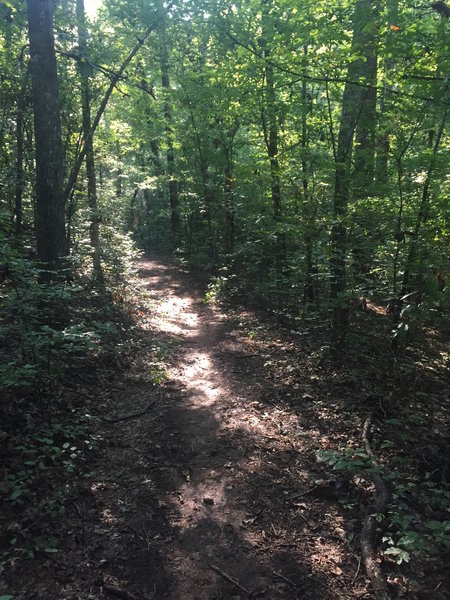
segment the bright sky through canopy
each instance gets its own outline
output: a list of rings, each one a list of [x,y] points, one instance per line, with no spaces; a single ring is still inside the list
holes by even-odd
[[[96,17],[97,12],[100,7],[102,3],[102,0],[84,0],[85,9],[86,13],[90,19],[92,19]]]

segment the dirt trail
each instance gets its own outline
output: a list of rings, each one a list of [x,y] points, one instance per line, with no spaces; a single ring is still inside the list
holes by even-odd
[[[311,473],[304,471],[299,450],[286,435],[285,427],[300,428],[301,424],[296,414],[281,415],[281,410],[262,399],[262,391],[271,394],[263,380],[263,359],[244,344],[238,320],[204,304],[204,291],[199,289],[191,277],[167,264],[148,261],[142,264],[141,273],[154,300],[154,310],[148,325],[148,342],[153,343],[156,337],[173,348],[168,376],[151,411],[144,417],[114,425],[110,432],[108,453],[121,477],[101,487],[98,498],[105,508],[105,527],[120,527],[120,540],[113,558],[98,552],[98,560],[106,560],[102,570],[103,594],[108,598],[108,590],[125,590],[137,598],[210,600],[247,597],[273,599],[313,598],[317,599],[346,597],[340,582],[343,540],[334,534],[334,541],[313,533],[319,526],[311,516],[311,529],[307,528],[309,506],[295,501],[311,484]],[[154,393],[138,385],[127,402],[122,390],[118,393],[124,403],[119,412],[125,414],[143,406]],[[319,564],[316,575],[312,556],[319,544],[332,583],[331,588],[323,577],[323,564]]]
[[[357,597],[368,590],[358,568],[358,557],[349,551],[338,499],[315,482],[320,475],[311,447],[311,436],[318,433],[302,412],[283,405],[270,381],[266,378],[263,355],[254,350],[248,333],[242,326],[242,314],[226,314],[203,303],[204,293],[192,277],[169,264],[147,260],[141,264],[141,275],[153,300],[153,309],[142,328],[139,347],[132,354],[134,366],[122,381],[105,385],[94,402],[99,414],[103,409],[110,420],[151,407],[144,415],[101,426],[103,439],[94,468],[74,493],[69,507],[74,526],[64,552],[50,558],[42,567],[50,571],[54,586],[49,590],[47,576],[31,585],[35,595],[26,592],[17,600],[39,598],[94,600],[224,600],[254,598],[269,600],[321,600]],[[153,367],[146,362],[146,350],[156,344],[170,349],[168,379],[159,387],[151,386],[146,376]]]
[[[336,368],[330,360],[322,360],[323,339],[311,333],[285,331],[247,311],[205,304],[205,291],[197,278],[165,261],[144,260],[139,273],[151,301],[133,309],[141,313],[137,326],[130,334],[131,345],[122,353],[121,369],[115,374],[105,363],[95,372],[80,373],[74,387],[66,390],[78,398],[78,406],[98,417],[87,437],[98,434],[97,446],[87,456],[86,470],[76,483],[71,480],[64,513],[56,516],[49,537],[55,537],[58,552],[19,561],[8,570],[7,592],[17,600],[234,600],[250,598],[264,600],[371,600],[375,598],[360,561],[359,538],[362,518],[373,494],[370,478],[333,473],[331,467],[317,460],[318,450],[334,450],[343,445],[359,448],[362,424],[371,398],[383,410],[384,420],[398,416],[398,408],[406,403],[404,389],[392,387],[378,378],[369,380],[371,361],[357,371]],[[402,571],[380,554],[381,565],[390,578],[395,597],[418,599],[446,598],[445,557],[428,557],[408,576],[423,581],[423,594],[409,588],[408,580],[400,587]],[[432,397],[422,408],[428,429],[445,422],[440,408],[445,400],[435,403]],[[167,376],[155,385],[162,364],[167,364]]]

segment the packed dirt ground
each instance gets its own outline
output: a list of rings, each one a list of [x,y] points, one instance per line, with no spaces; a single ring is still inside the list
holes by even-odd
[[[302,334],[280,328],[248,311],[205,302],[205,291],[194,276],[164,260],[143,260],[139,272],[151,298],[150,309],[138,306],[139,326],[132,347],[123,353],[118,374],[96,373],[87,403],[97,416],[99,443],[88,469],[69,491],[59,552],[14,564],[5,572],[6,590],[15,600],[235,600],[247,598],[266,600],[328,600],[378,597],[365,572],[359,541],[362,521],[375,491],[369,476],[337,470],[319,458],[342,444],[358,449],[365,419],[370,412],[376,425],[383,420],[382,438],[394,439],[394,447],[377,448],[379,461],[388,462],[396,448],[396,417],[411,437],[404,439],[402,453],[414,452],[416,446],[437,453],[428,457],[444,475],[448,454],[448,413],[442,410],[446,375],[435,368],[401,389],[394,374],[378,371],[384,363],[364,358],[341,360],[339,368],[313,332]],[[392,598],[441,599],[450,597],[449,579],[445,569],[445,555],[423,556],[409,565],[399,565],[379,552],[376,558],[388,580]],[[427,417],[427,425],[405,422],[401,407],[413,409]],[[432,381],[433,393],[420,396],[420,390],[427,389]],[[427,508],[413,508],[420,520]]]

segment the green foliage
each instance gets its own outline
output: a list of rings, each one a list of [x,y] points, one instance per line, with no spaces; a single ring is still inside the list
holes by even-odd
[[[408,563],[413,555],[421,555],[438,554],[441,550],[450,548],[450,521],[447,517],[450,503],[450,488],[447,483],[438,484],[411,476],[407,477],[400,471],[390,471],[384,475],[393,489],[392,498],[386,518],[377,520],[382,526],[382,542],[388,546],[383,549],[384,554],[393,558],[397,564]],[[319,450],[318,460],[327,464],[334,470],[368,478],[374,469],[372,461],[362,449],[344,447],[339,450]],[[418,500],[425,507],[428,514],[443,515],[440,519],[425,521],[413,507]],[[380,448],[391,448],[393,444],[385,440]],[[389,419],[387,422],[393,425],[402,424],[398,419]],[[399,467],[403,461],[398,459]]]
[[[57,537],[48,535],[57,519],[64,513],[68,487],[65,481],[66,477],[81,471],[83,463],[89,458],[89,453],[96,448],[98,438],[91,431],[93,417],[72,411],[70,423],[64,423],[62,415],[48,423],[37,425],[34,421],[28,429],[11,432],[6,441],[6,452],[9,459],[9,467],[0,483],[0,494],[4,508],[12,515],[9,525],[3,534],[9,538],[9,545],[2,557],[4,564],[20,555],[32,557],[38,552],[52,553],[57,551]]]

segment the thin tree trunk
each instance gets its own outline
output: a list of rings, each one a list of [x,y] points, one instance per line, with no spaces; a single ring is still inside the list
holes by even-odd
[[[390,148],[388,124],[387,123],[386,114],[389,108],[390,100],[392,95],[386,82],[395,65],[393,46],[393,36],[396,35],[392,27],[398,26],[398,0],[387,0],[386,7],[387,5],[388,32],[386,38],[386,45],[385,50],[387,57],[384,61],[384,90],[380,98],[380,111],[381,131],[378,137],[376,147],[377,153],[376,157],[375,174],[376,189],[378,194],[383,195],[387,192],[389,178],[388,177],[388,160]]]
[[[434,144],[432,154],[424,184],[421,201],[418,212],[412,238],[411,239],[402,282],[401,297],[411,292],[411,280],[413,272],[417,262],[418,254],[418,250],[419,232],[428,215],[430,185],[436,161],[439,146],[443,133],[447,119],[448,109],[446,108],[444,112]]]
[[[278,291],[277,298],[281,304],[281,291],[283,286],[286,251],[285,235],[282,231],[282,201],[280,177],[280,169],[278,155],[278,139],[279,135],[278,128],[276,98],[274,78],[274,68],[270,58],[270,49],[268,40],[270,33],[270,1],[262,0],[262,34],[259,40],[259,44],[264,58],[265,96],[265,105],[262,110],[262,123],[270,166],[271,193],[273,216],[275,225],[276,245],[275,250],[276,258],[277,284]]]
[[[181,228],[179,212],[179,207],[178,188],[175,171],[175,158],[173,144],[172,111],[171,108],[169,66],[165,15],[161,13],[167,10],[161,6],[159,7],[160,16],[160,58],[161,80],[164,95],[163,110],[164,115],[167,149],[166,157],[167,159],[167,172],[169,183],[169,194],[171,213],[172,235],[173,246],[175,250],[179,247],[181,240]]]
[[[306,77],[302,81],[302,136],[301,145],[302,151],[301,160],[303,199],[303,204],[302,215],[305,229],[304,232],[305,256],[306,268],[303,301],[305,303],[314,301],[314,288],[313,277],[314,273],[313,256],[313,239],[314,218],[311,213],[311,207],[310,203],[312,199],[310,196],[309,185],[307,154],[308,154],[308,136],[307,119],[309,108]],[[303,49],[304,55],[304,73],[306,73],[308,46],[304,45]]]
[[[143,35],[139,38],[137,43],[128,55],[117,72],[112,76],[110,84],[93,120],[89,136],[93,136],[104,112],[110,97],[116,85],[121,78],[125,70],[144,43],[152,32],[157,27],[158,19],[153,24],[149,26]],[[87,152],[86,144],[84,144],[73,166],[64,190],[64,196],[65,202],[69,197],[71,192],[76,182],[79,171]],[[166,9],[168,10],[172,4],[171,2]],[[34,0],[27,0],[30,2],[34,2]]]
[[[224,187],[225,209],[226,226],[225,243],[225,251],[228,256],[233,252],[234,247],[235,225],[234,203],[233,180],[233,166],[232,151],[230,147],[226,152],[226,163],[224,171],[224,181],[225,179]]]
[[[363,95],[368,91],[350,82],[370,78],[370,72],[363,58],[357,58],[349,64],[348,73],[343,96],[340,127],[339,132],[336,153],[335,185],[333,203],[333,214],[334,220],[331,232],[331,296],[334,302],[333,319],[333,339],[338,340],[345,329],[347,313],[344,298],[347,285],[346,257],[347,253],[347,232],[345,220],[347,215],[351,180],[351,166],[354,134],[363,106]],[[358,0],[354,10],[353,23],[353,34],[351,50],[351,55],[364,56],[367,52],[367,46],[373,39],[372,29],[375,27],[377,3],[373,0]]]
[[[53,16],[54,4],[53,0],[27,0],[28,27],[29,31],[33,107],[34,115],[36,166],[36,222],[35,226],[38,258],[51,269],[55,269],[66,251],[66,240],[63,183],[63,167],[60,111],[57,68],[54,45],[53,28]]]
[[[194,115],[193,110],[191,109],[189,101],[188,102],[191,119],[198,156],[198,162],[204,201],[204,207],[207,221],[208,241],[210,256],[214,258],[215,252],[213,237],[211,211],[212,200],[209,188],[208,164],[206,158],[202,145],[201,139]]]
[[[84,55],[86,51],[87,32],[86,28],[85,15],[84,0],[76,0],[76,8],[78,35],[78,41],[80,57],[79,67],[81,86],[83,137],[86,148],[86,166],[88,193],[88,203],[90,211],[90,225],[89,229],[90,237],[90,242],[93,254],[93,272],[94,280],[103,291],[105,283],[101,262],[100,251],[99,212],[97,198],[97,191],[95,165],[94,156],[93,137],[90,133],[91,129],[90,94],[89,77],[85,68]]]
[[[270,162],[271,186],[271,191],[274,220],[277,225],[280,223],[282,215],[282,205],[280,179],[280,171],[278,157],[278,127],[276,111],[276,100],[274,82],[274,68],[270,60],[270,49],[267,41],[264,36],[268,34],[267,29],[269,21],[269,6],[267,0],[263,0],[262,27],[262,36],[259,41],[265,61],[264,66],[264,73],[266,85],[266,104],[263,110],[263,125],[268,155]]]
[[[25,108],[25,103],[26,93],[30,72],[30,63],[28,63],[23,79],[20,93],[18,98],[16,122],[16,171],[15,194],[15,206],[14,210],[15,218],[15,232],[18,236],[22,232],[23,220],[23,206],[22,201],[24,182],[24,172],[23,159],[24,141],[23,120]]]

